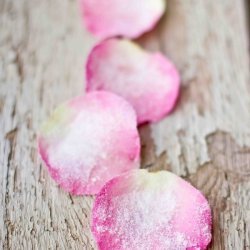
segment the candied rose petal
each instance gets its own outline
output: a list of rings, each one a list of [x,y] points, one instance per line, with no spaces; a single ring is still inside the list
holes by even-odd
[[[42,128],[41,133],[38,138],[39,150],[42,158],[46,164],[51,175],[60,186],[67,191],[73,194],[94,194],[98,192],[106,182],[126,171],[140,167],[139,166],[140,143],[137,128],[135,112],[129,103],[122,98],[114,94],[103,91],[95,91],[82,96],[77,97],[58,107]]]
[[[136,111],[137,115],[138,124],[149,122],[157,122],[173,110],[179,93],[180,85],[180,80],[178,72],[174,65],[165,57],[159,53],[148,53],[131,41],[112,38],[102,42],[93,49],[89,56],[86,67],[87,91],[98,90],[103,90],[110,91],[122,96],[129,101]]]
[[[177,250],[196,249],[205,250],[211,239],[211,211],[207,201],[201,193],[188,183],[179,177],[169,172],[165,171],[154,173],[149,173],[145,170],[133,170],[124,174],[109,181],[102,189],[96,198],[92,212],[92,223],[91,228],[100,250],[172,250]]]
[[[92,33],[98,37],[102,38],[106,38],[116,36],[121,36],[130,38],[134,38],[138,37],[145,32],[151,30],[156,24],[164,13],[165,12],[166,2],[165,0],[135,0],[107,0],[103,1],[97,0],[80,0],[80,6],[86,28]]]

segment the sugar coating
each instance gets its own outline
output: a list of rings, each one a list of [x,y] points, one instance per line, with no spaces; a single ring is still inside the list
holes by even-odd
[[[60,186],[67,191],[75,195],[86,194],[94,194],[98,192],[107,181],[124,172],[139,167],[140,142],[136,126],[136,116],[134,111],[130,104],[120,97],[114,94],[103,91],[95,91],[82,96],[80,96],[71,100],[57,108],[49,119],[44,125],[38,139],[39,147],[39,151],[51,175]]]
[[[139,36],[145,32],[151,30],[156,24],[163,14],[165,10],[166,4],[166,0],[135,0],[107,0],[103,1],[97,0],[80,0],[80,6],[86,28],[92,33],[100,38],[106,38],[116,36],[121,36],[131,38],[135,38]]]
[[[92,223],[91,228],[100,250],[172,250],[205,250],[211,240],[211,211],[207,201],[202,194],[188,183],[171,173],[166,171],[162,171],[157,173],[149,173],[145,170],[132,170],[112,180],[105,185],[96,198],[92,212]]]
[[[139,124],[147,122],[154,122],[158,121],[171,112],[175,105],[179,92],[180,84],[180,80],[178,72],[174,65],[165,57],[159,53],[148,53],[131,41],[112,38],[102,42],[93,49],[88,58],[86,67],[87,91],[100,90],[110,91],[120,95],[130,102],[136,111],[137,115],[137,120]]]

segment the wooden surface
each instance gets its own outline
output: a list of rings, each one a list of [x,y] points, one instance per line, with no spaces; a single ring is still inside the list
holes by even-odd
[[[169,56],[176,64],[181,73],[182,81],[182,95],[172,116],[155,125],[140,128],[142,140],[142,167],[147,167],[154,171],[158,169],[168,169],[186,178],[205,193],[213,210],[213,239],[211,250],[241,250],[250,249],[250,97],[249,30],[247,15],[247,8],[243,0],[200,1],[196,0],[169,0],[167,13],[155,30],[137,41],[150,50],[160,50]],[[68,0],[0,0],[0,233],[0,249],[96,249],[89,228],[90,211],[93,199],[84,197],[72,197],[58,188],[42,165],[36,151],[36,135],[41,123],[59,103],[83,92],[83,66],[88,52],[96,41],[82,28],[76,1]]]

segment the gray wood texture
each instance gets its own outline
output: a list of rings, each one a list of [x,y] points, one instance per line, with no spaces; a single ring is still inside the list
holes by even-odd
[[[182,93],[176,108],[171,116],[156,124],[140,128],[142,143],[142,167],[152,170],[167,169],[185,178],[204,192],[210,203],[213,210],[213,241],[209,249],[218,250],[241,250],[250,249],[250,71],[248,7],[243,0],[202,1],[198,0],[169,0],[167,13],[154,30],[136,41],[150,51],[160,50],[175,62],[182,76]],[[87,55],[96,40],[83,29],[77,2],[70,0],[0,0],[0,249],[96,249],[89,227],[92,197],[73,197],[59,189],[49,176],[37,154],[36,135],[42,121],[44,121],[58,104],[82,92],[84,88],[84,64]]]

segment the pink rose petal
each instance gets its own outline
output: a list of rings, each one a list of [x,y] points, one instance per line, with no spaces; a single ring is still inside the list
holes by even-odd
[[[126,171],[140,167],[139,166],[140,142],[137,130],[136,117],[133,108],[122,98],[114,94],[102,91],[97,91],[73,99],[57,108],[44,126],[38,139],[39,145],[39,151],[48,168],[51,175],[60,186],[67,191],[73,194],[94,194],[98,192],[106,182]]]
[[[156,173],[149,173],[145,170],[132,170],[112,180],[106,184],[97,196],[94,205],[92,213],[92,231],[95,237],[100,250],[179,250],[193,249],[205,250],[211,239],[211,211],[207,201],[201,193],[184,180],[169,172],[163,171]]]
[[[180,83],[179,75],[174,65],[165,57],[159,53],[152,54],[145,51],[134,43],[127,40],[114,39],[110,39],[102,42],[93,49],[89,56],[86,67],[87,91],[98,90],[105,90],[113,92],[122,96],[130,102],[136,111],[138,123],[141,124],[147,122],[156,122],[172,111],[176,102],[179,93]]]
[[[118,0],[107,0],[103,1],[97,0],[80,0],[80,6],[84,19],[85,25],[90,32],[97,36],[101,38],[106,38],[116,36],[122,36],[130,38],[135,38],[139,36],[145,32],[151,30],[156,24],[164,13],[166,5],[166,1],[164,0]]]

